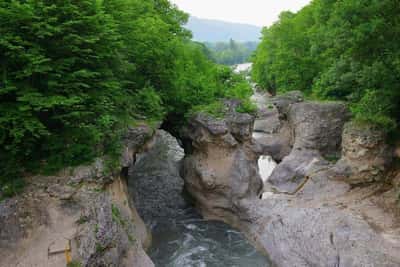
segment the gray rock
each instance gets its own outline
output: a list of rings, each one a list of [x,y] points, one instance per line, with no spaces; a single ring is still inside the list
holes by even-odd
[[[77,190],[73,187],[67,185],[55,184],[51,184],[47,189],[47,191],[51,197],[55,197],[60,199],[61,200],[67,200],[71,199],[73,195]]]
[[[367,188],[355,192],[347,182],[337,180],[338,174],[354,174],[353,166],[359,165],[360,170],[369,171],[368,167],[372,159],[377,159],[378,169],[382,169],[385,148],[380,135],[366,132],[366,136],[357,141],[361,133],[345,132],[342,143],[342,133],[345,122],[349,119],[349,114],[345,106],[339,103],[326,103],[302,102],[302,96],[297,93],[292,93],[287,96],[279,96],[270,100],[256,96],[257,104],[265,107],[269,101],[274,101],[278,113],[269,113],[260,109],[259,116],[264,113],[265,117],[257,126],[258,130],[254,137],[260,145],[262,153],[282,160],[274,170],[269,181],[265,186],[269,192],[263,193],[263,200],[258,199],[255,161],[260,153],[259,149],[248,149],[254,141],[237,139],[231,133],[225,120],[218,121],[229,131],[219,134],[212,134],[207,123],[199,124],[192,121],[187,132],[192,145],[191,152],[185,158],[184,166],[185,182],[189,192],[193,195],[202,214],[209,218],[222,220],[239,227],[263,250],[268,254],[276,266],[314,267],[360,267],[391,267],[400,266],[400,241],[398,225],[395,217],[379,206],[373,196],[377,195],[376,187]],[[340,154],[343,143],[343,159],[353,164],[335,164],[329,161]],[[274,121],[279,120],[279,130],[268,131],[268,116],[272,116]],[[389,201],[385,193],[384,203],[397,203],[393,193]],[[235,139],[234,144],[225,140]],[[283,138],[279,133],[285,133]]]
[[[254,127],[254,131],[253,138],[262,146],[264,155],[269,155],[276,161],[280,161],[292,151],[293,141],[293,135],[291,127],[287,120],[289,108],[295,103],[299,103],[303,101],[303,95],[299,92],[291,92],[287,94],[273,97],[256,93],[253,100],[254,100],[258,108],[258,115]]]
[[[147,225],[152,225],[160,218],[168,218],[175,217],[179,207],[185,206],[185,201],[181,194],[184,182],[179,173],[180,167],[178,163],[182,160],[184,153],[183,149],[179,147],[176,139],[165,131],[161,130],[157,130],[154,139],[154,144],[149,150],[138,155],[136,164],[130,169],[128,182],[130,194],[134,200],[137,210]]]
[[[261,148],[251,139],[254,118],[246,114],[231,113],[224,119],[217,119],[199,114],[190,120],[184,132],[184,137],[191,142],[186,143],[185,151],[189,151],[184,158],[182,173],[185,181],[185,188],[194,198],[197,206],[205,217],[224,220],[236,225],[240,219],[237,215],[242,206],[240,203],[249,199],[257,198],[262,188],[262,182],[258,173],[257,162]],[[215,125],[224,130],[216,131]]]
[[[400,265],[400,257],[397,252],[399,244],[392,243],[381,235],[362,218],[347,211],[343,211],[340,207],[326,207],[322,203],[296,204],[291,204],[288,197],[279,197],[275,199],[268,199],[256,204],[252,210],[252,223],[246,223],[250,235],[255,237],[257,242],[267,251],[277,266],[285,266],[308,267],[312,266],[331,267],[343,266],[350,267],[368,266],[377,267],[394,267]]]
[[[354,123],[347,123],[343,132],[342,149],[342,158],[337,163],[335,167],[339,177],[343,177],[347,183],[354,184],[360,184],[383,180],[388,169],[393,159],[393,149],[387,145],[385,133],[381,130],[367,125],[362,125]]]
[[[143,124],[145,125],[140,125],[136,127],[130,127],[124,137],[123,142],[123,150],[121,158],[121,166],[126,168],[132,166],[135,162],[135,155],[141,151],[146,149],[145,145],[147,141],[149,141],[153,135],[155,131],[150,126]]]
[[[341,138],[344,124],[350,119],[350,113],[344,104],[334,102],[330,103],[326,102],[321,103],[315,102],[305,102],[292,105],[288,113],[288,120],[295,134],[294,149],[311,149],[319,151],[324,156],[328,156],[332,154],[336,154],[340,152]]]
[[[276,106],[280,114],[285,115],[283,114],[287,114],[289,109],[293,104],[302,102],[304,101],[304,97],[302,92],[300,91],[290,91],[285,94],[279,95],[272,98],[271,97],[270,103],[273,103],[274,106]]]
[[[75,239],[78,244],[78,251],[81,258],[83,266],[93,267],[104,266],[122,266],[123,260],[128,254],[128,250],[134,245],[135,239],[133,225],[129,223],[128,218],[123,217],[118,207],[113,205],[111,199],[105,194],[101,194],[93,199],[83,212],[82,216],[86,218],[87,222],[81,226],[80,233]]]
[[[262,154],[271,156],[274,160],[279,162],[283,160],[284,157],[288,155],[291,151],[293,146],[292,135],[291,130],[289,126],[286,122],[283,122],[279,132],[275,133],[263,133],[257,132],[253,133],[253,138],[261,145],[262,149]]]
[[[290,154],[286,156],[273,172],[269,180],[278,190],[289,192],[295,190],[310,173],[310,170],[315,169],[315,165],[321,165],[322,169],[327,163],[323,158],[332,155],[336,155],[340,152],[341,138],[344,124],[349,118],[349,114],[346,108],[343,104],[333,103],[326,103],[304,102],[294,104],[289,108],[287,116],[289,125],[294,134],[294,141],[293,148]]]
[[[0,203],[0,266],[48,266],[61,267],[66,266],[66,258],[63,252],[67,249],[71,252],[73,259],[85,266],[105,266],[126,267],[130,266],[151,267],[155,266],[143,250],[149,242],[147,231],[133,204],[130,200],[124,179],[120,175],[121,170],[127,167],[123,164],[114,170],[106,171],[104,159],[98,158],[93,164],[64,170],[55,176],[48,177],[44,176],[26,177],[26,186],[23,192],[14,198],[5,200]],[[138,130],[130,129],[124,143],[126,150],[134,153],[145,150],[153,131],[148,131],[143,128]],[[125,164],[131,164],[135,160],[136,155],[130,155]],[[62,248],[68,243],[68,248]]]

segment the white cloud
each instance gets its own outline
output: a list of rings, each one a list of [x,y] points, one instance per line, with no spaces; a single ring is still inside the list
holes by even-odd
[[[280,12],[287,10],[298,11],[312,0],[170,0],[174,3],[181,9],[189,13],[194,16],[202,18],[225,20],[226,21],[237,22],[263,26],[268,26],[277,20]]]

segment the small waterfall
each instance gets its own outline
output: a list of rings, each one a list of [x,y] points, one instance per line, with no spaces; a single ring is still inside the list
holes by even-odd
[[[265,156],[261,156],[258,161],[259,171],[261,177],[264,183],[268,180],[273,171],[277,165],[277,163],[273,160],[271,156],[263,155]]]

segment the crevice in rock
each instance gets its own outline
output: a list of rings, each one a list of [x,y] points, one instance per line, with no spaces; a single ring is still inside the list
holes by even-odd
[[[157,130],[152,143],[145,152],[138,155],[136,162],[129,172],[129,188],[139,213],[151,230],[153,238],[149,254],[156,266],[172,266],[183,267],[197,265],[203,266],[205,264],[215,266],[266,266],[268,263],[267,259],[248,243],[241,233],[225,224],[214,221],[205,221],[197,211],[206,212],[209,207],[200,206],[195,193],[198,188],[193,189],[189,186],[185,186],[181,174],[185,173],[184,162],[182,162],[184,151],[177,140],[167,132],[163,130]],[[230,212],[223,203],[216,203],[217,214]],[[214,220],[218,216],[209,216]],[[191,156],[186,153],[186,157]],[[191,149],[186,147],[187,151]]]

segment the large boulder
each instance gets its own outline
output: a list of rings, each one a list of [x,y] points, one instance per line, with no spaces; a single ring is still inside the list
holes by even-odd
[[[289,126],[292,130],[294,137],[294,141],[292,151],[283,160],[272,173],[268,181],[279,190],[287,192],[292,192],[314,171],[327,165],[328,162],[324,159],[337,156],[340,152],[341,138],[344,124],[349,118],[349,113],[344,104],[336,103],[301,102],[303,103],[295,103],[286,108],[287,112],[286,114]]]
[[[394,155],[393,150],[386,142],[386,134],[380,129],[368,125],[364,125],[353,122],[346,124],[343,134],[342,145],[342,156],[336,165],[335,168],[339,176],[345,179],[345,181],[351,184],[363,184],[378,181],[385,179],[385,175],[392,161]]]
[[[188,141],[185,148],[187,152],[184,159],[182,172],[184,177],[186,190],[194,197],[196,205],[204,216],[211,219],[219,219],[237,226],[241,216],[247,211],[241,209],[241,203],[249,200],[258,198],[262,189],[262,181],[258,173],[257,161],[261,149],[253,142],[252,133],[254,119],[251,115],[231,112],[223,119],[216,119],[203,114],[199,114],[192,118],[183,133],[184,138]]]
[[[254,203],[249,222],[243,227],[251,238],[257,242],[269,255],[276,266],[317,267],[335,267],[339,266],[352,267],[366,266],[377,267],[395,267],[400,265],[398,229],[396,229],[394,224],[387,226],[392,217],[387,213],[382,212],[377,206],[367,202],[363,204],[362,208],[346,201],[337,196],[333,198],[308,196],[308,201],[300,196],[293,197],[276,194],[258,203]],[[328,184],[327,185],[335,187],[335,183]],[[363,211],[358,214],[355,209]],[[376,218],[369,218],[373,214]],[[365,197],[363,194],[357,197]],[[382,229],[383,225],[387,229]]]
[[[292,104],[303,102],[303,97],[302,92],[294,91],[283,95],[272,97],[262,94],[256,93],[253,99],[258,108],[258,112],[254,127],[254,132],[253,137],[261,146],[263,154],[271,156],[276,161],[280,161],[292,151],[293,141],[293,132],[287,120],[287,113]]]

